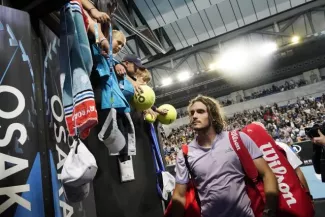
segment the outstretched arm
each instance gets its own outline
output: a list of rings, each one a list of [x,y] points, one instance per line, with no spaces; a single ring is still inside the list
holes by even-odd
[[[101,23],[105,23],[109,22],[110,18],[108,14],[107,13],[98,11],[96,7],[88,0],[81,0],[82,5],[84,9],[88,12],[90,16],[98,22]]]

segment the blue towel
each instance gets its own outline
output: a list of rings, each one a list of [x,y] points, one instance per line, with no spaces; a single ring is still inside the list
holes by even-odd
[[[62,98],[64,109],[66,123],[70,136],[74,136],[77,128],[80,133],[80,137],[84,139],[88,136],[91,128],[97,124],[97,113],[95,105],[94,95],[90,81],[89,76],[93,65],[90,48],[83,18],[83,10],[80,1],[71,1],[62,8],[60,12],[60,48],[59,52],[60,56],[61,82],[62,94]]]

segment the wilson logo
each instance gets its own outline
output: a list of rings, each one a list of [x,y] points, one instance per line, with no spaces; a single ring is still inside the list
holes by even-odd
[[[285,183],[284,175],[287,173],[286,167],[282,166],[278,156],[270,143],[261,146],[260,149],[262,151],[264,159],[265,159],[272,170],[277,179],[279,187],[279,189],[282,195],[289,207],[291,207],[292,204],[296,204],[297,202],[290,190],[289,184]]]

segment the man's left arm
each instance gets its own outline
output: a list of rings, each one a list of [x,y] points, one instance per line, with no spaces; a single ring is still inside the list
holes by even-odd
[[[265,209],[266,213],[270,213],[270,215],[265,215],[263,216],[271,217],[275,216],[276,211],[278,203],[278,185],[277,180],[275,176],[272,171],[263,157],[259,157],[261,158],[254,159],[254,163],[258,171],[260,177],[262,177],[264,185],[264,190],[266,198],[266,205]]]
[[[301,183],[307,191],[309,194],[310,195],[311,195],[310,192],[310,190],[307,182],[303,173],[300,168],[301,167],[297,167],[295,170],[298,177]]]

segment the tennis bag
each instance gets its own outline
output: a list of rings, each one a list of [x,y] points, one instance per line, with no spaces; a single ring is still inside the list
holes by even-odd
[[[262,152],[264,158],[273,172],[277,179],[279,188],[279,194],[277,211],[276,216],[279,217],[313,217],[315,213],[312,201],[306,190],[302,185],[296,173],[284,155],[278,147],[273,139],[264,128],[256,124],[248,124],[242,131],[245,133],[255,142]],[[248,179],[246,182],[247,192],[251,202],[251,206],[256,217],[262,217],[265,205],[265,201],[264,186],[261,178],[258,177],[258,172],[250,155],[243,143],[238,132],[232,130],[229,134],[231,143],[241,162]]]

